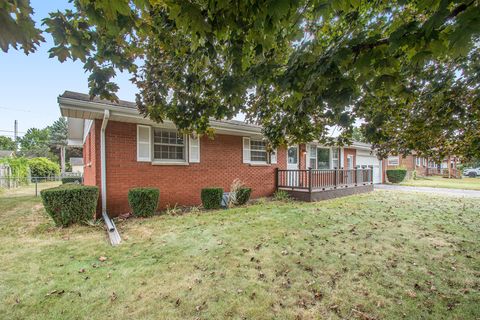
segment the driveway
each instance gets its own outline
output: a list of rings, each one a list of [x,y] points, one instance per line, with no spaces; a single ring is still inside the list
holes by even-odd
[[[399,185],[376,184],[373,189],[380,190],[394,190],[412,192],[416,192],[431,193],[439,195],[443,195],[463,197],[467,197],[480,198],[480,191],[475,190],[457,189],[440,188],[424,187],[401,186]]]

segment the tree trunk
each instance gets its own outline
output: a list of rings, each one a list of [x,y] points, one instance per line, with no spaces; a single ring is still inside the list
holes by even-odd
[[[448,177],[450,180],[451,176],[451,159],[450,154],[447,159],[448,173]]]
[[[61,172],[62,174],[65,173],[66,168],[65,167],[65,146],[61,146],[60,149],[61,168]]]

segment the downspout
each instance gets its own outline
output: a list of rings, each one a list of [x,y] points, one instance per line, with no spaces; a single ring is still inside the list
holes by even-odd
[[[106,201],[107,197],[106,174],[106,145],[105,132],[108,122],[110,115],[109,109],[104,111],[104,116],[101,127],[100,143],[101,155],[100,153],[101,161],[101,204],[102,216],[105,222],[107,231],[110,239],[111,244],[115,246],[119,244],[121,240],[120,236],[113,221],[109,217],[107,213],[107,208]]]

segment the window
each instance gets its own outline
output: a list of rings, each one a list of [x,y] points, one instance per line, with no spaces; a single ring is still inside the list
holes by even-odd
[[[424,167],[427,165],[427,161],[426,158],[422,158],[423,160],[423,165]]]
[[[330,167],[330,149],[324,148],[317,148],[317,169],[329,169]]]
[[[388,160],[388,165],[391,166],[398,166],[399,164],[399,157],[397,156],[389,156],[387,162]]]
[[[154,131],[154,160],[167,161],[181,162],[185,162],[186,159],[185,154],[185,140],[183,135],[179,133],[175,130],[155,128]]]
[[[353,155],[348,155],[347,158],[347,169],[351,170],[352,168],[353,170]]]
[[[322,148],[315,145],[309,145],[309,167],[312,169],[330,169],[331,148]],[[338,148],[334,148],[331,150],[336,150],[334,155],[332,155],[332,164],[339,166],[338,165]]]
[[[332,148],[332,167],[335,169],[339,169],[339,149],[337,148]]]
[[[317,155],[316,146],[314,145],[309,145],[309,155],[310,153],[309,165],[311,169],[316,169]]]
[[[298,147],[296,146],[292,146],[287,149],[287,160],[288,164],[294,164],[294,165],[298,164]]]
[[[261,140],[254,140],[252,139],[250,143],[250,158],[252,162],[267,162],[267,157],[266,142]]]
[[[421,158],[420,157],[416,157],[416,166],[420,166],[421,164]]]

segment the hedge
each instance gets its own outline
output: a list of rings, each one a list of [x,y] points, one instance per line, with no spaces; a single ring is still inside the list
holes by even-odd
[[[72,183],[76,183],[81,184],[83,181],[82,177],[64,177],[61,179],[62,183],[63,184]]]
[[[43,203],[46,211],[51,217],[57,226],[67,226],[74,223],[81,223],[93,218],[95,214],[99,195],[98,187],[94,186],[86,186],[74,184],[66,184],[55,188],[45,189],[40,192]]]
[[[221,188],[205,188],[201,190],[201,198],[203,206],[206,209],[216,209],[220,208],[223,195],[223,189]]]
[[[44,157],[39,157],[37,158],[33,158],[28,160],[28,164],[30,168],[32,178],[33,177],[49,177],[58,175],[60,172],[60,168],[58,164]]]
[[[250,188],[240,188],[237,192],[236,197],[236,201],[238,205],[244,205],[249,200],[251,193],[252,189]]]
[[[390,169],[385,171],[388,178],[388,181],[392,183],[398,183],[402,182],[405,178],[407,173],[407,170],[405,169]]]
[[[131,188],[128,193],[128,201],[133,213],[135,216],[144,217],[152,216],[155,212],[158,206],[159,196],[159,189],[155,188]]]

